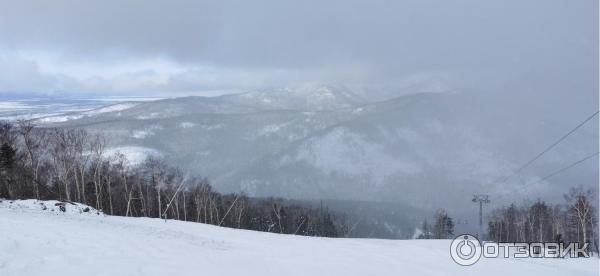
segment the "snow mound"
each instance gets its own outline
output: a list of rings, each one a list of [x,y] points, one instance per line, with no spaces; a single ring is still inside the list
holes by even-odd
[[[489,276],[512,275],[598,275],[598,257],[570,259],[481,259],[472,267],[463,267],[453,262],[449,253],[450,240],[389,240],[304,237],[225,228],[198,223],[146,218],[133,218],[109,216],[63,215],[49,215],[46,210],[40,210],[38,200],[4,202],[1,206],[23,206],[23,208],[0,208],[0,275],[59,275],[63,276],[98,275],[262,275],[432,275],[484,275]],[[44,205],[53,205],[58,201],[43,201]],[[72,210],[76,213],[78,204]],[[24,213],[18,210],[31,210]]]
[[[33,199],[21,200],[12,200],[0,199],[0,209],[8,209],[24,211],[29,211],[47,213],[81,214],[96,215],[102,214],[102,212],[84,204],[72,202],[68,202],[53,200],[37,200]]]

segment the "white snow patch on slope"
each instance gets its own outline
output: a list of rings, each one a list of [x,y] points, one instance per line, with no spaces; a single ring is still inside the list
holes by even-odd
[[[191,128],[195,126],[196,124],[192,122],[190,122],[184,121],[186,122],[181,122],[179,125],[180,127],[185,129],[186,128]]]
[[[154,135],[154,132],[147,130],[136,130],[132,133],[131,137],[138,139],[143,139],[150,136]]]
[[[28,109],[31,107],[30,106],[24,103],[17,101],[0,101],[0,110],[13,110]]]
[[[421,169],[419,165],[399,157],[388,154],[382,146],[366,141],[365,138],[355,133],[350,132],[345,128],[339,127],[322,137],[318,137],[312,138],[302,146],[296,157],[296,160],[303,160],[327,173],[339,173],[354,176],[358,180],[377,185],[382,185],[385,179],[399,173],[404,174],[414,174],[419,173]]]
[[[213,124],[215,125],[208,124],[204,124],[206,125],[201,125],[201,128],[205,130],[209,130],[222,129],[226,127],[226,125],[224,124]]]
[[[137,119],[143,120],[157,118],[160,116],[161,116],[161,114],[157,112],[153,112],[146,115],[142,115],[134,117]]]
[[[139,139],[143,139],[153,135],[155,135],[155,131],[164,129],[163,128],[163,127],[159,125],[153,125],[149,126],[144,128],[145,129],[134,130],[132,133],[131,137],[134,138]]]
[[[55,116],[43,117],[36,120],[39,123],[57,123],[66,122],[66,121],[79,119],[85,116],[81,115],[77,114],[79,115],[63,115]]]
[[[598,275],[598,261],[596,257],[585,259],[482,259],[472,267],[462,267],[453,262],[449,255],[450,240],[388,240],[303,237],[225,228],[191,222],[167,221],[158,219],[76,215],[53,215],[39,211],[28,212],[7,208],[0,208],[0,275],[7,276],[26,275],[30,276],[132,275],[259,275],[263,276],[278,275],[422,275],[426,276],[453,275],[479,276],[530,275],[558,276],[569,275]]]
[[[281,131],[290,124],[286,123],[282,123],[284,124],[273,124],[267,125],[262,128],[258,131],[258,135],[261,135],[259,136],[274,134]]]
[[[111,112],[117,112],[125,110],[134,107],[140,103],[118,103],[120,104],[115,104],[91,110],[84,112],[85,115],[90,116]]]
[[[33,199],[19,200],[12,200],[0,199],[0,209],[4,208],[5,209],[17,210],[21,212],[53,213],[74,214],[90,214],[99,215],[103,213],[87,205],[74,202],[63,202],[55,200],[37,200]]]
[[[114,104],[94,109],[90,110],[86,109],[82,112],[78,112],[66,114],[63,114],[55,116],[48,116],[40,118],[36,120],[39,123],[58,123],[67,122],[67,121],[80,119],[85,117],[89,117],[99,115],[104,113],[117,112],[122,111],[128,109],[137,105],[139,103],[120,103],[118,104]]]

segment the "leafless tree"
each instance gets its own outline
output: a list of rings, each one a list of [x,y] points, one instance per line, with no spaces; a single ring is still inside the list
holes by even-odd
[[[55,170],[55,175],[58,180],[58,184],[62,186],[66,200],[72,201],[71,195],[70,178],[74,171],[75,166],[74,157],[74,148],[75,132],[68,130],[59,128],[55,128],[50,131],[49,140],[51,146],[50,150],[53,162],[53,167]]]
[[[21,138],[23,144],[23,148],[26,166],[31,173],[31,179],[35,196],[36,199],[40,199],[40,178],[39,173],[47,147],[43,147],[41,143],[46,140],[46,132],[42,131],[35,131],[35,126],[31,121],[25,120],[20,120],[17,122],[18,126],[18,132]]]
[[[102,192],[102,172],[104,160],[106,142],[103,136],[99,135],[96,135],[89,140],[91,152],[91,157],[93,161],[93,181],[95,193],[96,203],[96,208],[101,210],[101,202],[100,200]]]
[[[592,192],[588,190],[586,191],[580,188],[572,188],[565,197],[567,204],[567,211],[569,216],[575,223],[575,230],[581,238],[579,242],[583,243],[586,242],[590,242],[590,233],[594,228],[593,221],[594,211],[590,201],[593,196]]]

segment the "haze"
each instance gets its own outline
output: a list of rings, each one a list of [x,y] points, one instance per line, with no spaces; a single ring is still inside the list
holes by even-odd
[[[107,1],[0,1],[0,92],[7,94],[78,95],[98,94],[103,95],[179,95],[184,94],[209,95],[310,83],[322,83],[346,86],[362,93],[382,97],[421,92],[445,92],[530,93],[532,97],[547,97],[563,101],[568,98],[573,106],[594,108],[597,98],[598,2],[593,0],[571,1],[352,1],[291,1]]]

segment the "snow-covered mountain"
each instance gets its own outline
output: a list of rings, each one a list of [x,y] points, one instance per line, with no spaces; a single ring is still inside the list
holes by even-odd
[[[42,210],[39,206],[54,206],[56,202],[27,201],[0,201],[0,275],[10,276],[25,275],[62,275],[66,276],[97,275],[258,275],[387,275],[392,271],[412,275],[564,275],[598,275],[598,258],[557,259],[553,258],[491,259],[482,258],[472,267],[464,267],[454,263],[450,256],[450,240],[387,240],[365,239],[323,238],[287,235],[232,229],[190,222],[142,218],[115,217],[85,213]]]
[[[494,99],[469,94],[441,93],[409,95],[378,102],[369,102],[344,89],[328,86],[265,90],[210,98],[200,97],[176,98],[135,104],[115,112],[100,112],[53,125],[85,128],[108,135],[112,152],[121,149],[138,159],[148,154],[159,155],[193,173],[207,176],[220,191],[242,191],[255,196],[276,196],[313,199],[323,198],[402,202],[422,208],[439,208],[451,204],[456,208],[470,208],[470,196],[474,193],[490,193],[497,203],[527,198],[531,196],[558,199],[570,187],[578,185],[594,188],[597,181],[597,158],[551,179],[535,182],[545,175],[598,150],[597,125],[592,123],[577,132],[533,166],[505,183],[496,183],[498,179],[507,175],[577,124],[586,113],[556,116],[547,105],[521,107],[518,99],[509,97]]]
[[[251,91],[245,93],[224,95],[215,97],[189,97],[165,99],[160,101],[142,103],[126,110],[109,114],[104,114],[104,119],[111,118],[158,119],[194,114],[242,114],[277,110],[300,111],[322,111],[349,108],[365,103],[361,97],[346,89],[330,86],[305,85],[301,86]]]

